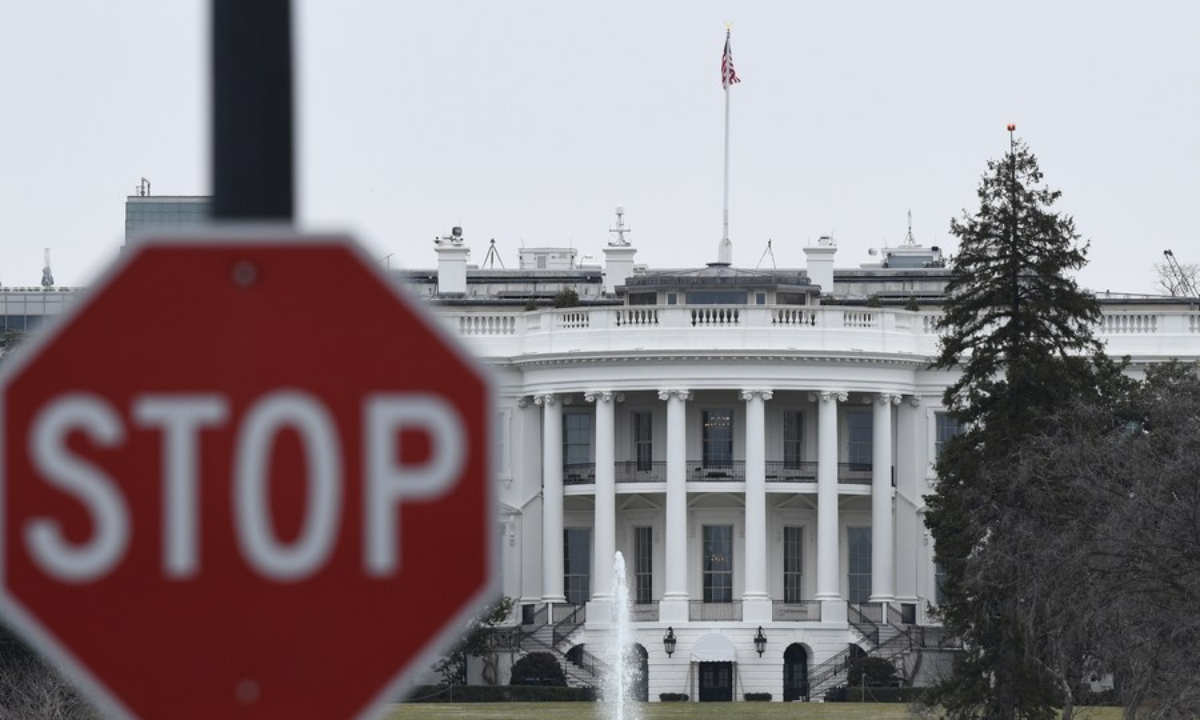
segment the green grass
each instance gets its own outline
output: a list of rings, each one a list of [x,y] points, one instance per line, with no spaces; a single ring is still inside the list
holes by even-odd
[[[686,718],[690,720],[730,720],[734,718],[808,720],[906,720],[911,717],[906,704],[808,703],[744,703],[670,703],[648,703],[642,707],[642,720],[669,720]],[[432,703],[396,705],[386,720],[592,720],[597,717],[598,706],[593,703],[501,703],[451,704]],[[1120,708],[1106,708],[1076,709],[1076,720],[1120,720]]]

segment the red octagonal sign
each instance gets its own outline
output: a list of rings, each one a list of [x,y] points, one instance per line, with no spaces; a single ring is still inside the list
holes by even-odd
[[[486,375],[387,281],[352,242],[343,238],[242,236],[154,241],[139,246],[65,319],[3,368],[2,583],[1,610],[39,649],[70,670],[108,711],[145,719],[360,718],[395,696],[405,669],[421,670],[441,643],[462,630],[467,615],[494,590],[488,423],[490,396]]]

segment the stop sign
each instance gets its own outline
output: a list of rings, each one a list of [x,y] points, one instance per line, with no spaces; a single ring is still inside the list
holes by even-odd
[[[65,667],[111,713],[143,718],[361,718],[397,694],[405,670],[423,671],[440,645],[461,632],[468,616],[494,591],[493,521],[488,479],[490,395],[486,376],[384,277],[350,240],[334,237],[247,237],[243,234],[148,242],[133,249],[70,315],[3,367],[1,611],[37,648]]]

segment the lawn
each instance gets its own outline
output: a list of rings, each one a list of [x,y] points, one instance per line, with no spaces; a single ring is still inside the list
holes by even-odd
[[[808,703],[671,703],[648,703],[642,707],[642,720],[669,720],[686,718],[690,720],[728,720],[732,718],[787,718],[791,720],[898,720],[910,718],[906,704]],[[460,704],[429,703],[397,705],[386,718],[390,720],[591,720],[598,717],[599,706],[592,703],[494,703]],[[1120,720],[1120,708],[1089,708],[1075,711],[1077,720]]]

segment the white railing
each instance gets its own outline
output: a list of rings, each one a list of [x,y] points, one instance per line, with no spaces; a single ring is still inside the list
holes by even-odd
[[[702,349],[775,350],[822,352],[846,350],[928,357],[938,354],[937,323],[943,312],[935,309],[918,311],[837,306],[709,306],[581,307],[520,312],[440,307],[439,314],[451,329],[475,346],[480,354],[513,356],[571,352],[617,352],[638,350],[691,351]],[[1200,332],[1200,311],[1181,309],[1154,311],[1127,308],[1106,311],[1094,329],[1110,355],[1155,356],[1190,358],[1200,355],[1196,337]]]

